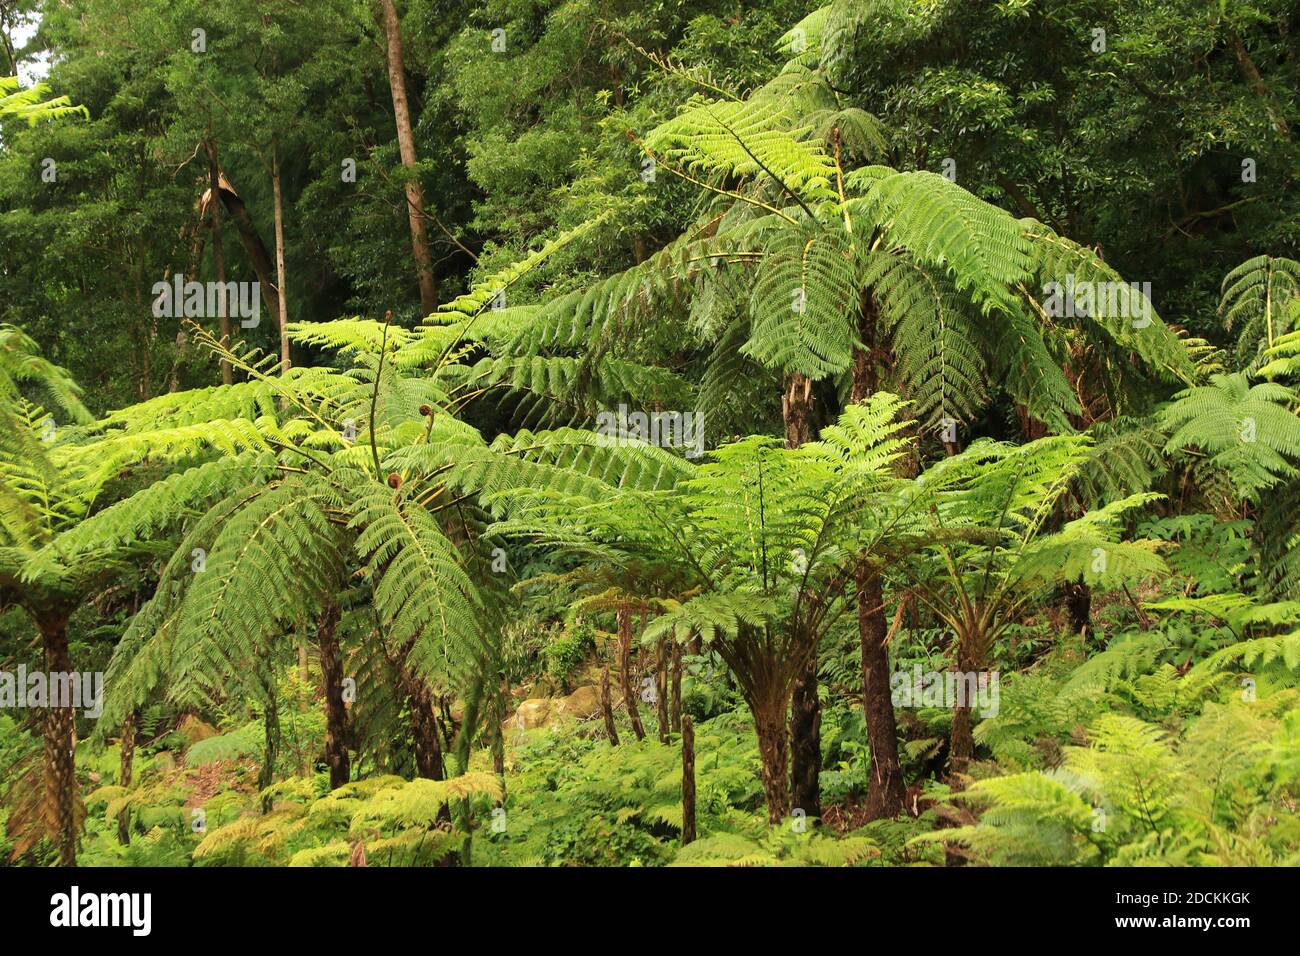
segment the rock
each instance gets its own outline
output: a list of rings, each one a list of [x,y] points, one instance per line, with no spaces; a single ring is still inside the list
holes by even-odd
[[[547,698],[533,698],[524,701],[520,704],[514,716],[508,723],[516,729],[529,730],[546,726],[552,716],[553,702]]]
[[[159,751],[152,759],[153,767],[161,773],[170,773],[176,769],[176,761],[173,755],[167,751]]]
[[[565,698],[529,698],[520,703],[515,713],[502,724],[504,733],[516,735],[524,731],[548,727],[564,719],[590,719],[601,714],[600,691],[595,685],[583,685]]]
[[[191,744],[219,735],[221,731],[193,715],[187,715],[182,718],[177,727],[177,732],[183,736]]]
[[[558,716],[574,718],[580,720],[589,719],[599,716],[602,712],[600,691],[595,685],[585,685],[576,688],[574,692],[556,702],[556,711]]]

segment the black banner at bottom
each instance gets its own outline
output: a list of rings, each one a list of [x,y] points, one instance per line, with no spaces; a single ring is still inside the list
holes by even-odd
[[[113,938],[126,946],[189,945],[217,933],[254,931],[257,942],[322,940],[360,943],[431,927],[457,928],[518,941],[520,932],[533,936],[549,925],[581,925],[585,936],[605,925],[620,933],[647,918],[658,934],[669,923],[690,924],[691,932],[771,946],[774,932],[846,933],[863,943],[864,921],[892,928],[889,936],[958,931],[962,925],[1005,941],[1054,934],[1063,939],[1123,938],[1184,939],[1193,933],[1228,945],[1261,930],[1272,934],[1293,923],[1295,870],[1233,869],[724,869],[255,869],[0,869],[0,909],[12,929],[68,939]],[[799,929],[789,921],[815,920]]]

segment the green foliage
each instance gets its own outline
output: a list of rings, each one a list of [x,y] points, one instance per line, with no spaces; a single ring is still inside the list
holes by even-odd
[[[1300,423],[1292,410],[1298,400],[1292,390],[1278,383],[1262,382],[1251,386],[1244,374],[1215,374],[1209,384],[1182,390],[1162,413],[1163,426],[1171,433],[1164,450],[1170,454],[1194,449],[1207,457],[1211,465],[1226,472],[1241,496],[1251,499],[1296,473],[1291,460],[1300,458]]]
[[[0,117],[11,116],[25,120],[31,126],[43,120],[72,116],[90,117],[86,107],[73,105],[69,96],[49,97],[49,86],[41,82],[25,89],[17,77],[0,76]]]
[[[475,862],[484,865],[659,865],[673,861],[681,826],[681,771],[679,743],[664,745],[653,740],[631,741],[614,748],[603,742],[547,733],[510,750],[516,772],[511,774],[505,833],[486,835],[475,844]],[[757,748],[753,733],[729,715],[696,725],[697,825],[702,836],[722,830],[758,838],[767,828],[759,814],[763,794],[758,779]]]
[[[107,674],[102,716],[78,715],[65,746],[41,747],[42,715],[0,722],[1,852],[25,866],[67,861],[75,842],[85,865],[948,865],[1296,865],[1300,731],[1300,292],[1293,10],[1285,3],[904,2],[616,4],[595,0],[398,5],[404,64],[386,63],[388,24],[353,2],[263,9],[245,0],[212,0],[204,9],[208,56],[186,49],[193,9],[151,0],[39,5],[49,86],[0,78],[0,660],[32,663],[41,653]],[[865,642],[882,626],[891,668],[1000,674],[1000,708],[896,705],[906,811],[868,824],[874,754],[863,714]],[[698,839],[683,848],[681,737],[639,739],[623,691],[667,662],[675,711],[695,717]],[[264,322],[207,314],[176,323],[149,309],[151,282],[174,277],[261,285]],[[617,745],[600,718],[515,734],[514,701],[589,680],[608,665]],[[788,813],[791,738],[798,761],[820,744],[822,819],[805,831]],[[695,448],[612,433],[615,410],[707,422]],[[793,687],[810,666],[820,674],[820,730],[791,729]],[[396,138],[389,74],[405,75],[412,141]]]
[[[407,781],[387,775],[348,785],[317,798],[313,787],[298,787],[292,794],[280,787],[282,799],[270,814],[252,813],[209,832],[193,850],[194,860],[202,865],[346,865],[357,844],[363,845],[368,866],[428,865],[457,850],[462,835],[442,821],[442,812],[450,802],[464,803],[479,810],[500,797],[500,785],[492,774],[472,773],[442,781],[422,779]]]
[[[576,621],[551,637],[542,649],[542,658],[547,676],[563,689],[567,690],[570,676],[584,661],[595,648],[595,632],[593,627],[585,621]]]
[[[1300,261],[1263,255],[1252,258],[1232,270],[1224,277],[1219,310],[1228,331],[1236,331],[1238,338],[1238,357],[1247,371],[1253,371],[1259,367],[1265,354],[1294,328],[1295,304],[1300,295]]]

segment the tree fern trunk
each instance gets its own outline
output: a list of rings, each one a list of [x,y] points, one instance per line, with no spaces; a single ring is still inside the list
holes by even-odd
[[[273,784],[280,743],[280,729],[274,679],[270,683],[271,692],[264,717],[264,750],[262,767],[259,772],[258,783],[259,790],[264,790]],[[269,813],[272,808],[272,800],[264,795],[261,804],[263,813]]]
[[[971,707],[964,705],[954,706],[949,763],[950,770],[957,773],[964,773],[974,753],[973,726]]]
[[[671,655],[672,677],[671,684],[672,702],[671,725],[673,732],[682,732],[682,702],[681,698],[682,680],[682,649],[680,644],[674,639],[671,644],[672,651]]]
[[[68,706],[57,706],[57,701],[50,699],[45,713],[44,742],[44,770],[45,816],[59,853],[60,866],[76,867],[77,840],[75,761],[74,754],[75,712],[69,700]],[[40,627],[45,653],[47,673],[72,673],[65,618],[50,622],[42,622]]]
[[[444,780],[446,775],[437,718],[433,705],[432,695],[423,679],[415,676],[408,684],[408,699],[411,715],[415,754],[418,776],[435,780]]]
[[[809,819],[821,818],[819,779],[821,767],[821,752],[820,729],[821,717],[816,670],[817,662],[815,657],[794,682],[791,704],[790,732],[791,736],[792,795],[793,806],[803,810]]]
[[[1088,585],[1082,581],[1067,583],[1064,588],[1069,630],[1071,634],[1079,634],[1087,628],[1090,622],[1091,598],[1091,591]]]
[[[949,769],[955,773],[964,773],[974,754],[973,725],[972,708],[968,700],[965,704],[956,701],[953,711],[953,723],[950,746]],[[959,634],[956,669],[962,673],[976,673],[980,665],[976,655],[971,651],[972,641]]]
[[[757,702],[752,706],[759,747],[762,780],[770,823],[778,826],[790,811],[791,803],[789,784],[789,748],[787,732],[785,699],[783,695],[770,700]]]
[[[458,726],[450,711],[450,706],[446,695],[439,695],[436,700],[440,716],[439,727],[442,737],[444,752],[452,752],[455,734]]]
[[[119,771],[119,785],[124,788],[130,788],[133,777],[133,767],[136,738],[140,721],[140,712],[137,708],[124,720],[121,730]],[[118,818],[118,839],[123,846],[129,842],[129,810],[123,809]]]
[[[864,705],[870,759],[871,777],[866,808],[869,820],[896,816],[904,808],[905,794],[898,750],[897,725],[890,685],[883,589],[879,575],[872,572],[865,562],[860,562],[855,573]],[[858,336],[865,347],[854,351],[851,400],[858,403],[867,401],[877,388],[873,353],[876,345],[876,306],[870,292],[862,294]]]
[[[820,708],[818,689],[818,657],[815,647],[806,664],[795,679],[791,700],[790,731],[791,744],[790,751],[793,805],[804,811],[809,818],[818,819],[821,814],[819,779],[821,769]],[[811,380],[799,373],[791,373],[786,377],[783,404],[786,448],[796,448],[813,439],[813,393]]]
[[[682,725],[682,798],[683,820],[681,835],[681,845],[685,846],[694,841],[696,837],[696,796],[694,735],[692,718],[687,714]]]
[[[502,793],[501,805],[505,805],[506,793],[505,755],[504,736],[502,725],[505,719],[506,703],[509,697],[509,685],[504,675],[500,682],[495,699],[495,704],[493,720],[492,753],[494,771],[498,778]]]
[[[327,730],[325,756],[329,771],[331,790],[342,786],[350,781],[350,766],[347,743],[348,739],[347,714],[343,699],[343,665],[336,633],[341,611],[332,599],[322,611],[317,633],[318,647],[323,678]]]
[[[606,653],[602,668],[601,683],[601,701],[602,711],[607,737],[612,745],[618,746],[619,740],[614,721],[611,697],[608,652]]]
[[[867,816],[871,820],[897,816],[904,807],[905,795],[898,749],[896,717],[891,694],[882,589],[879,576],[860,563],[857,572],[857,607],[864,692],[864,710],[867,729],[871,776],[866,808]]]
[[[633,731],[638,740],[643,740],[645,736],[644,728],[640,719],[635,691],[632,683],[631,658],[632,623],[630,606],[625,604],[618,607],[617,616],[620,656],[620,676],[625,704]]]
[[[668,671],[669,667],[666,640],[660,639],[657,651],[656,676],[656,709],[658,736],[661,743],[667,743],[670,726],[668,703]]]

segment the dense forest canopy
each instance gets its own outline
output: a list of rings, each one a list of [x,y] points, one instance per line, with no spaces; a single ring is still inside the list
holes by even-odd
[[[1123,865],[1300,865],[1300,39],[1300,6],[1291,0],[902,0],[626,2],[619,0],[0,0],[0,850],[11,864],[31,866]]]

